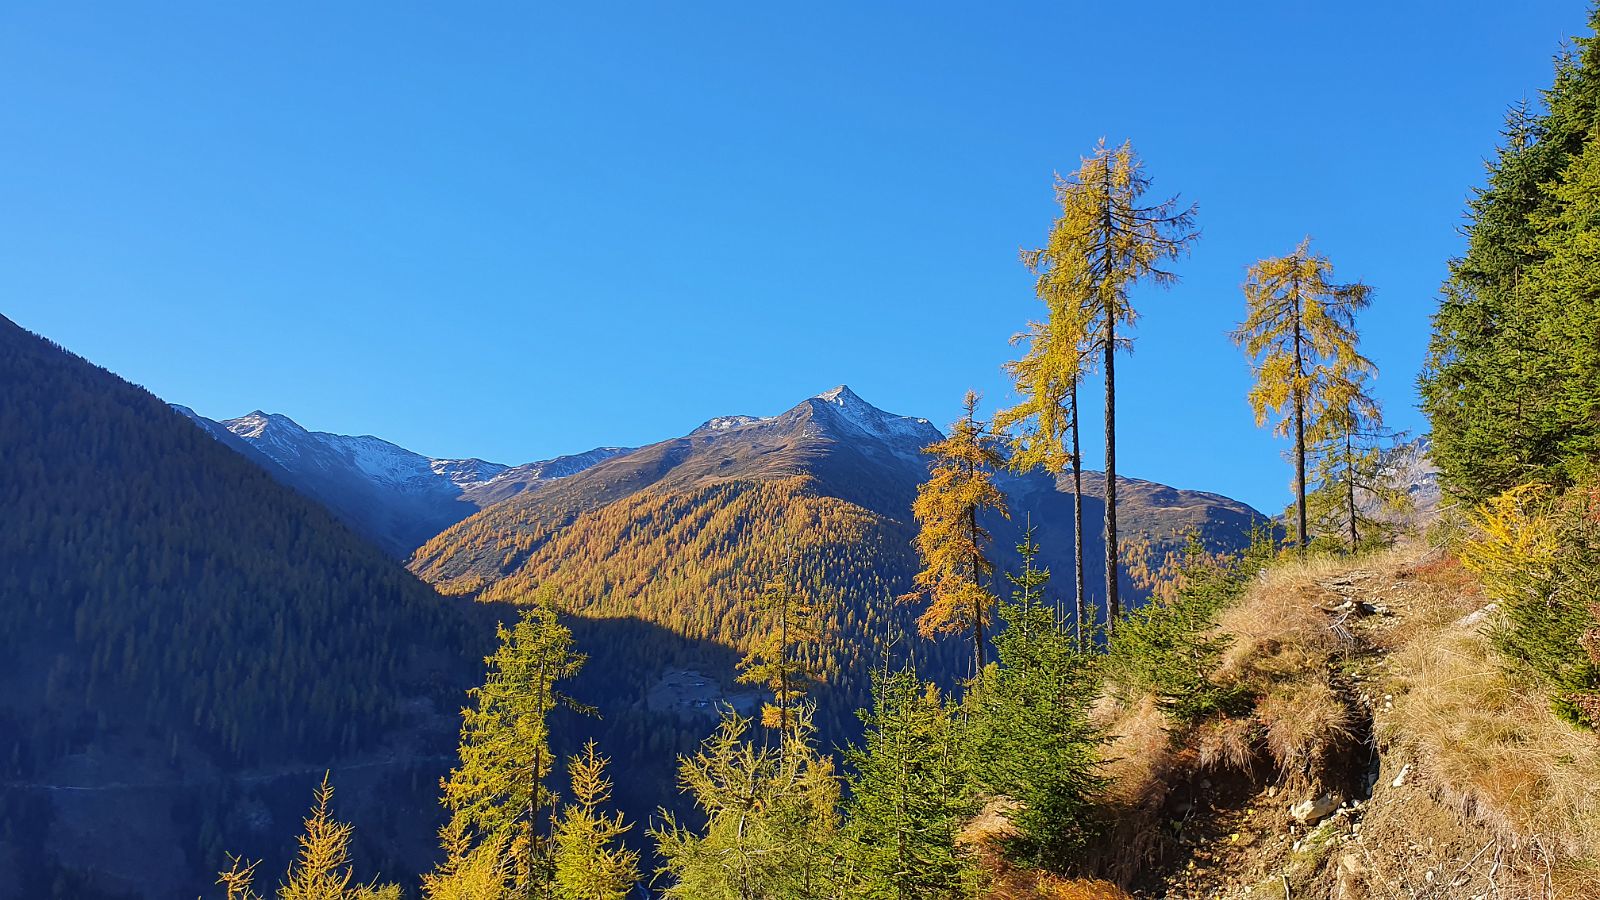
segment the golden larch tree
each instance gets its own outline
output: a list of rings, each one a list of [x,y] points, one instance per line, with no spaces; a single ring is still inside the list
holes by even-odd
[[[973,635],[975,672],[981,672],[985,663],[985,630],[998,599],[983,579],[992,577],[994,566],[989,554],[990,535],[979,523],[980,512],[990,508],[1006,516],[1005,498],[993,481],[994,471],[1005,463],[986,424],[976,417],[978,395],[970,390],[965,396],[965,415],[953,424],[949,435],[923,450],[935,459],[929,479],[920,486],[912,510],[920,528],[915,543],[924,567],[915,575],[915,589],[901,598],[910,602],[926,598],[930,603],[917,622],[923,636],[970,631]]]
[[[585,744],[583,751],[569,760],[570,789],[574,800],[565,805],[554,831],[554,878],[558,896],[570,900],[624,900],[639,880],[639,853],[620,844],[622,837],[632,826],[624,822],[622,813],[607,813],[604,808],[611,798],[612,782],[604,773],[609,760],[596,752],[593,740]]]
[[[780,571],[766,582],[754,605],[767,619],[767,629],[758,636],[740,663],[739,682],[763,685],[773,693],[773,702],[764,706],[762,720],[765,727],[777,729],[781,742],[790,739],[794,710],[805,696],[807,688],[819,680],[816,668],[804,656],[806,645],[815,645],[823,639],[825,623],[823,608],[809,593],[797,584],[798,579],[792,571]]]
[[[331,804],[333,793],[329,773],[325,772],[324,777],[314,794],[315,799],[310,814],[303,820],[304,830],[297,838],[299,848],[274,896],[279,900],[399,900],[401,893],[398,885],[381,885],[375,881],[364,883],[356,882],[349,852],[354,829],[350,824],[338,821],[332,813]],[[230,868],[219,875],[218,883],[224,887],[228,900],[263,900],[252,888],[258,862],[246,863],[241,857],[231,856]]]
[[[468,691],[472,704],[462,710],[458,764],[441,783],[443,804],[451,814],[450,833],[465,834],[467,845],[501,844],[511,859],[513,882],[520,893],[535,897],[547,893],[552,877],[549,837],[540,830],[553,812],[556,797],[546,783],[554,767],[549,744],[548,716],[557,705],[588,711],[560,691],[556,685],[578,674],[587,657],[574,651],[571,632],[560,623],[554,589],[541,586],[515,626],[498,628],[499,648],[486,660],[489,670],[483,685]]]
[[[1099,358],[1104,381],[1106,609],[1108,630],[1112,629],[1121,611],[1118,589],[1119,569],[1116,496],[1115,358],[1117,351],[1132,346],[1129,332],[1139,317],[1129,298],[1132,288],[1143,281],[1169,287],[1177,276],[1163,265],[1185,253],[1199,234],[1194,227],[1196,206],[1182,206],[1176,197],[1153,202],[1144,199],[1152,183],[1130,142],[1110,148],[1103,139],[1072,175],[1057,179],[1056,197],[1060,210],[1045,247],[1037,251],[1047,277],[1039,290],[1053,309],[1051,317],[1067,336],[1082,335],[1082,352]]]
[[[1248,315],[1231,336],[1251,359],[1256,382],[1247,395],[1259,426],[1273,415],[1281,416],[1274,433],[1294,440],[1297,543],[1303,550],[1308,544],[1307,479],[1307,446],[1328,424],[1322,420],[1332,409],[1342,416],[1354,400],[1349,388],[1375,369],[1358,351],[1355,314],[1370,303],[1371,288],[1361,282],[1339,284],[1329,280],[1334,268],[1326,256],[1312,254],[1308,237],[1290,255],[1258,261],[1248,269],[1243,289]]]

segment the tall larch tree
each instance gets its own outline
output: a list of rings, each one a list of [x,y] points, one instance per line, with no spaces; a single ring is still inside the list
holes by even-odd
[[[765,618],[764,629],[740,664],[739,682],[764,685],[773,695],[773,702],[764,706],[762,718],[764,726],[778,730],[780,742],[790,738],[796,708],[805,696],[807,688],[817,681],[816,668],[807,661],[803,650],[809,645],[815,645],[823,639],[824,613],[821,605],[797,583],[791,554],[789,568],[776,574],[765,584],[754,606]]]
[[[1130,142],[1111,148],[1102,140],[1074,174],[1057,180],[1056,197],[1061,211],[1039,256],[1050,264],[1043,290],[1053,308],[1059,306],[1064,322],[1075,330],[1080,322],[1085,339],[1084,353],[1098,356],[1104,380],[1106,606],[1108,631],[1120,615],[1116,485],[1116,352],[1131,346],[1129,332],[1138,318],[1129,293],[1141,281],[1169,287],[1178,277],[1162,266],[1184,254],[1199,235],[1194,226],[1196,206],[1182,206],[1176,197],[1153,202],[1144,199],[1152,183]]]
[[[1028,345],[1021,358],[1005,364],[1021,402],[996,414],[995,431],[1008,434],[1011,451],[1009,466],[1018,471],[1041,469],[1055,477],[1071,467],[1074,510],[1074,608],[1076,637],[1081,647],[1086,644],[1086,621],[1092,629],[1094,616],[1086,597],[1083,526],[1082,479],[1078,391],[1087,361],[1082,350],[1087,340],[1081,306],[1052,303],[1048,256],[1037,250],[1022,253],[1023,261],[1037,274],[1036,293],[1049,306],[1048,321],[1030,323],[1028,329],[1014,336],[1011,343]]]
[[[1248,315],[1231,336],[1251,359],[1256,381],[1247,395],[1259,426],[1275,414],[1282,416],[1274,432],[1293,439],[1297,529],[1296,541],[1303,550],[1308,544],[1307,475],[1308,441],[1332,403],[1344,406],[1334,394],[1341,384],[1353,382],[1372,370],[1371,364],[1358,352],[1355,314],[1370,302],[1371,288],[1361,283],[1338,284],[1329,280],[1334,267],[1326,257],[1313,254],[1307,238],[1290,255],[1258,261],[1248,269],[1243,289]]]
[[[923,566],[914,579],[915,590],[901,597],[908,602],[926,598],[930,604],[918,620],[919,632],[928,637],[940,634],[970,632],[973,638],[975,672],[981,672],[985,663],[985,630],[998,599],[984,580],[992,579],[994,568],[989,552],[990,535],[978,519],[984,509],[1006,514],[1005,498],[993,482],[994,471],[1005,463],[986,424],[976,417],[978,395],[970,390],[965,397],[965,416],[953,423],[949,435],[924,449],[934,460],[930,478],[920,486],[912,510],[920,528],[915,541]]]
[[[499,626],[500,647],[486,660],[489,670],[484,684],[469,693],[473,704],[463,709],[458,765],[442,783],[444,803],[458,832],[465,832],[473,845],[492,842],[503,844],[513,863],[515,897],[548,897],[553,875],[548,837],[542,829],[556,799],[546,782],[553,768],[548,739],[548,715],[558,705],[577,706],[557,689],[557,684],[578,674],[586,657],[574,651],[571,632],[559,622],[554,591],[542,587],[514,627]]]

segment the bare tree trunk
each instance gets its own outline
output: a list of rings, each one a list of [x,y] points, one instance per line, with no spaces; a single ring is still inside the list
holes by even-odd
[[[975,654],[976,667],[974,673],[975,677],[982,672],[985,662],[983,615],[982,602],[975,593],[973,601]],[[976,520],[977,510],[973,508],[968,512],[970,533],[975,547],[977,542],[978,530]],[[972,561],[973,573],[973,583],[975,587],[980,585],[980,565],[978,557],[974,556]]]
[[[1347,510],[1349,517],[1350,539],[1350,553],[1356,553],[1359,543],[1355,489],[1356,468],[1353,452],[1353,426],[1347,428],[1345,438],[1345,463],[1347,486]]]
[[[1116,620],[1120,617],[1121,608],[1118,594],[1119,558],[1117,539],[1115,440],[1115,379],[1114,374],[1116,310],[1112,302],[1108,300],[1104,318],[1105,434],[1105,492],[1104,532],[1106,556],[1106,631],[1108,636],[1114,633]]]
[[[1294,342],[1296,381],[1293,398],[1295,405],[1294,414],[1296,453],[1296,493],[1298,536],[1298,545],[1303,554],[1308,545],[1308,518],[1306,496],[1305,398],[1299,383],[1304,380],[1304,359],[1302,347],[1301,314],[1301,298],[1299,280],[1295,278],[1292,288],[1294,295]]]
[[[1302,552],[1308,546],[1308,519],[1306,497],[1306,455],[1304,409],[1304,402],[1297,394],[1295,401],[1296,461],[1296,494],[1298,534],[1298,545]]]
[[[1078,647],[1081,651],[1086,648],[1085,624],[1086,601],[1084,554],[1082,486],[1082,472],[1079,430],[1078,384],[1075,378],[1070,395],[1070,407],[1072,438],[1074,521],[1075,609],[1076,635]],[[1093,624],[1091,620],[1089,628],[1092,634]]]

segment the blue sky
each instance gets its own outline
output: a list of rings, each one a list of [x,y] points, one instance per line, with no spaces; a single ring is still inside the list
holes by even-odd
[[[1142,290],[1135,355],[1119,363],[1119,467],[1124,473],[1229,494],[1274,511],[1288,498],[1289,469],[1244,402],[1249,370],[1224,335],[1240,316],[1243,268],[1310,235],[1343,276],[1378,288],[1363,327],[1392,425],[1423,431],[1413,389],[1445,260],[1460,249],[1461,211],[1509,103],[1549,84],[1551,54],[1585,23],[1586,2],[1527,0],[1515,3],[773,4],[159,4],[10,3],[0,16],[0,312],[171,400],[220,418],[262,407],[321,430],[376,434],[425,453],[520,462],[604,444],[640,444],[680,434],[715,414],[771,414],[843,381],[881,408],[948,422],[970,386],[1003,403],[1008,337],[1039,311],[1016,249],[1041,241],[1052,215],[1051,172],[1071,169],[1100,136],[1133,140],[1161,192],[1198,202],[1203,235],[1172,291]],[[1100,444],[1092,408],[1084,431],[1089,449]]]

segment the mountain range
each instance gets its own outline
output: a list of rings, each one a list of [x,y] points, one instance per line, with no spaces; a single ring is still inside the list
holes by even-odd
[[[173,406],[223,443],[241,452],[280,480],[321,503],[396,558],[404,558],[425,540],[477,511],[548,480],[570,475],[627,449],[603,446],[577,454],[513,466],[476,459],[431,458],[370,435],[354,436],[309,431],[285,415],[253,411],[244,416],[218,421],[200,416],[186,406]]]

